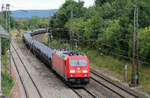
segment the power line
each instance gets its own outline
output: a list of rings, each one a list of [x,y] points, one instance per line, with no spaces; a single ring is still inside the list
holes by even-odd
[[[110,55],[111,53],[111,55],[115,55],[129,60],[132,61],[134,59],[131,57],[119,54],[112,52],[107,53]],[[69,43],[71,41],[69,40],[56,40],[59,41],[62,43]],[[149,62],[147,62],[139,60],[140,63],[143,64],[150,64]],[[111,46],[106,44],[102,44],[107,46],[111,48],[113,47]],[[120,51],[124,51],[119,49],[119,48],[113,48]],[[144,58],[144,57],[143,56],[143,58]],[[146,59],[146,58],[145,57],[145,59]]]

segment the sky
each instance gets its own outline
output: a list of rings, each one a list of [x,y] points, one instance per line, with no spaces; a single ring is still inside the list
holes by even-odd
[[[2,4],[6,4],[9,3],[11,5],[10,10],[36,10],[41,9],[39,10],[50,9],[57,9],[61,7],[61,5],[66,1],[64,0],[1,0],[0,2],[0,6],[1,8]],[[79,1],[83,1],[85,2],[84,5],[85,7],[89,7],[93,5],[95,0],[81,0]],[[78,1],[78,0],[74,0],[77,1]]]

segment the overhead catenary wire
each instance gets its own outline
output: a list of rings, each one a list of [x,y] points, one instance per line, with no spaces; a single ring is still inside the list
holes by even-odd
[[[91,42],[94,41],[92,42],[97,41],[107,44],[109,44],[107,46],[110,44],[108,43],[114,40],[110,39],[112,40],[100,39],[93,39],[95,38],[91,39],[85,39],[82,37],[80,35],[78,41],[81,41],[82,40],[86,42],[91,41]],[[132,40],[130,39],[118,39],[114,41],[119,42],[124,42],[128,43]],[[60,31],[58,30],[63,31],[67,31],[69,30],[65,30],[62,28],[57,28],[52,31]],[[70,42],[70,41],[65,39],[61,39],[57,41],[66,42]],[[138,57],[142,58],[146,60],[150,60],[150,59],[145,58],[141,56]],[[127,48],[131,48],[131,46],[123,46],[123,47],[129,49]],[[76,40],[78,39],[73,39]],[[122,49],[122,48],[121,47],[121,49]]]
[[[101,46],[106,46],[110,48],[112,48],[121,52],[128,52],[125,50],[120,50],[123,48],[119,49],[121,48],[116,48],[112,45],[110,45],[107,43],[103,43],[105,42],[101,43],[100,47]],[[70,43],[70,40],[61,39],[56,41],[60,41],[62,43]],[[143,61],[140,60],[141,63],[142,61],[142,64],[150,64],[149,62]],[[141,56],[138,57],[142,58],[146,60],[149,60],[150,62],[150,59],[145,58]],[[86,41],[95,41],[95,39],[90,39],[88,40],[83,40]],[[122,55],[120,56],[127,58],[131,58],[123,55]],[[124,46],[124,47],[129,48],[129,47]],[[102,39],[102,41],[103,41],[103,40]],[[113,52],[113,54],[114,54],[114,53]]]
[[[107,43],[108,44],[110,44],[107,42],[111,41],[110,42],[113,40],[100,39],[83,39],[80,35],[78,41],[82,40],[86,42],[90,41],[93,42],[91,41],[95,42],[93,41],[98,41],[102,42],[103,40],[103,42],[106,41]],[[118,39],[114,41],[119,42],[124,42],[128,43],[132,40],[130,39]],[[52,30],[53,31],[67,31],[69,30],[65,30],[62,28],[57,28]],[[62,39],[60,40],[57,41],[66,42],[71,42],[69,40]],[[147,60],[150,61],[150,59],[148,59],[144,57],[139,55],[139,57],[145,59],[143,60]],[[127,48],[131,48],[131,46],[123,46],[123,47],[129,49]],[[75,38],[74,40],[76,40]],[[82,39],[81,40],[81,38],[82,38]],[[107,45],[107,46],[108,46],[108,45]]]

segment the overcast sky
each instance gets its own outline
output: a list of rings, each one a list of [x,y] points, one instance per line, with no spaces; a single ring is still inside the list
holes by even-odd
[[[1,7],[2,3],[4,4],[9,3],[11,5],[10,9],[13,10],[18,10],[22,9],[20,10],[35,9],[59,9],[57,8],[61,7],[61,5],[66,1],[64,0],[1,0],[0,2],[1,6],[0,4]],[[93,5],[95,0],[80,0],[85,2],[84,6],[87,7],[91,6]],[[77,1],[79,0],[74,0]]]

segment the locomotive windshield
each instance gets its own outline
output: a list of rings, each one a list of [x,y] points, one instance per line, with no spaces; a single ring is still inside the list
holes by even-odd
[[[80,60],[70,59],[70,66],[87,66],[87,60]]]

